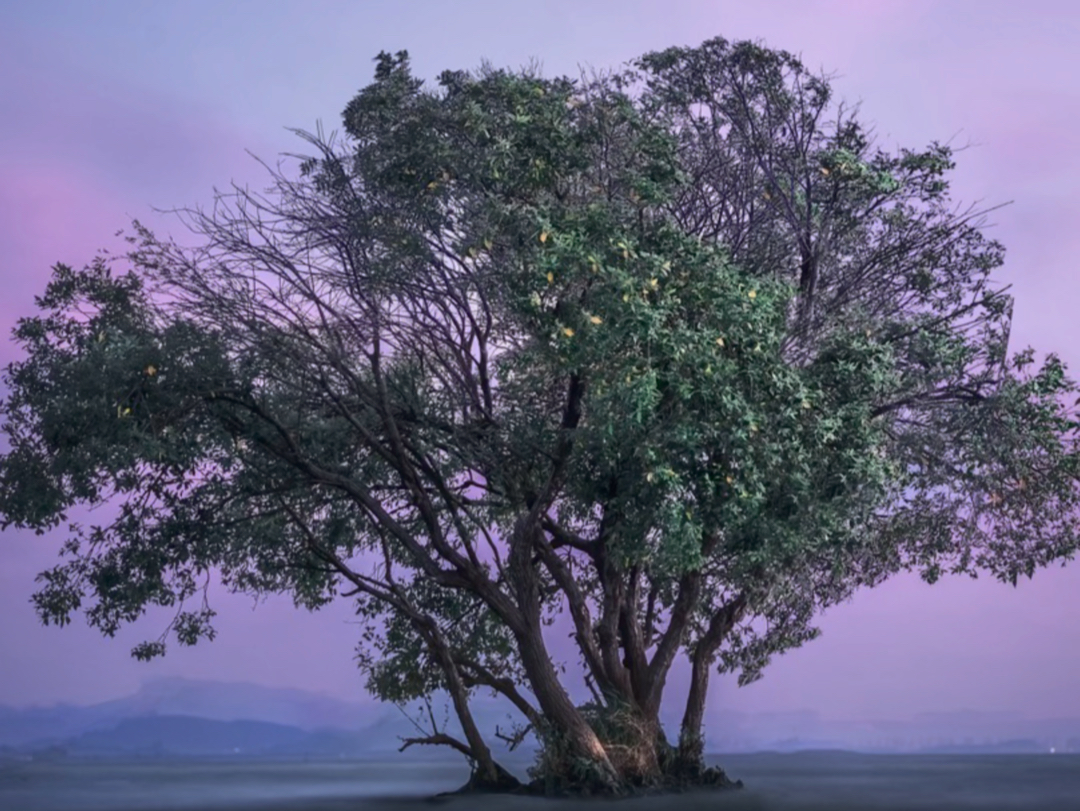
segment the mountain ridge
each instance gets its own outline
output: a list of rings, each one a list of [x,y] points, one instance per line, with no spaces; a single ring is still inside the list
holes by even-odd
[[[158,730],[165,750],[166,725],[184,723],[203,729],[214,729],[227,738],[231,723],[268,724],[276,728],[295,730],[287,735],[292,743],[323,741],[314,748],[322,752],[354,751],[359,752],[396,750],[401,744],[399,738],[420,735],[407,716],[418,717],[416,705],[403,712],[393,705],[374,702],[352,703],[294,688],[274,688],[248,683],[168,678],[147,680],[135,694],[91,705],[58,704],[46,707],[16,708],[0,704],[0,745],[20,750],[59,747],[75,750],[98,749],[111,740],[112,750],[121,751],[131,747],[125,741],[137,728]],[[510,703],[478,694],[472,703],[478,725],[487,734],[508,726]],[[455,715],[436,709],[436,717],[449,734],[461,734]],[[184,718],[189,721],[164,720]]]
[[[36,738],[51,739],[73,737],[92,730],[109,728],[127,718],[161,715],[182,715],[220,721],[253,720],[298,727],[309,731],[323,727],[360,729],[374,724],[386,709],[383,705],[371,702],[365,704],[345,702],[323,695],[293,688],[278,688],[244,682],[232,682],[163,677],[145,680],[137,691],[130,695],[89,705],[61,704],[20,708],[0,705],[0,745],[19,745]]]
[[[135,694],[91,705],[58,704],[46,707],[16,708],[0,704],[0,745],[19,749],[66,746],[81,750],[119,733],[116,743],[134,728],[126,720],[179,717],[224,723],[236,721],[273,724],[289,728],[294,754],[306,747],[319,754],[397,750],[401,738],[420,734],[406,716],[391,704],[350,702],[295,688],[278,688],[248,683],[170,678],[147,679]],[[706,715],[706,750],[714,752],[791,751],[830,749],[884,753],[1020,751],[1080,751],[1080,718],[1031,719],[1014,712],[986,712],[963,709],[950,712],[922,712],[906,720],[830,720],[813,711],[749,713],[716,708]],[[506,732],[512,718],[520,722],[508,702],[478,693],[471,704],[482,732],[491,737],[497,726]],[[450,734],[461,734],[456,717],[436,701],[436,717]],[[664,715],[669,740],[677,735],[678,718]],[[426,714],[420,716],[417,704],[406,711],[427,726]],[[215,727],[226,739],[230,734],[227,727]],[[409,752],[430,751],[433,747],[415,747]]]

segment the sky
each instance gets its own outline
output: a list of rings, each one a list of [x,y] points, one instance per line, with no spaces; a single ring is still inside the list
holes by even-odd
[[[431,83],[443,69],[477,69],[483,59],[514,70],[539,59],[545,76],[579,76],[579,67],[614,68],[645,52],[721,36],[731,41],[750,39],[797,54],[812,73],[831,72],[835,97],[856,104],[884,150],[923,149],[935,140],[962,147],[950,178],[954,205],[1013,203],[988,215],[987,235],[1007,246],[1006,264],[992,275],[1016,296],[1010,354],[1031,345],[1038,355],[1056,351],[1076,377],[1080,275],[1074,271],[1080,245],[1080,6],[1072,2],[978,2],[713,0],[551,2],[378,0],[86,2],[0,2],[0,333],[8,337],[18,317],[31,316],[57,261],[81,268],[102,248],[122,255],[132,218],[182,245],[198,244],[178,218],[151,209],[212,207],[215,188],[228,193],[232,182],[262,193],[271,176],[246,150],[274,167],[283,152],[311,153],[311,147],[285,128],[339,130],[343,106],[372,80],[376,53],[408,49],[415,74]],[[1080,562],[1041,570],[1015,588],[992,579],[946,578],[931,586],[904,574],[821,615],[822,637],[773,661],[761,681],[739,689],[733,677],[712,678],[709,708],[756,712],[814,711],[833,719],[894,718],[964,709],[1045,717],[1080,716]],[[64,527],[41,536],[11,528],[0,537],[0,704],[95,703],[131,693],[148,677],[179,676],[301,688],[353,701],[367,701],[352,654],[360,631],[345,601],[310,614],[280,596],[256,605],[251,597],[211,591],[219,638],[145,664],[130,658],[132,644],[159,636],[169,617],[155,612],[108,640],[77,619],[65,628],[41,627],[29,604],[35,574],[53,565],[65,535]],[[0,367],[26,357],[15,340],[0,340]],[[70,521],[106,523],[109,508],[94,513],[70,510]],[[679,670],[669,682],[680,703],[685,682]],[[282,172],[297,176],[296,162],[283,157]]]

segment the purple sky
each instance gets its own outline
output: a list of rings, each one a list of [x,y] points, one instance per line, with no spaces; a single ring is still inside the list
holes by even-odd
[[[49,2],[0,5],[0,332],[8,337],[17,317],[29,316],[57,261],[81,268],[101,247],[122,254],[126,243],[113,235],[133,218],[187,246],[198,241],[175,217],[150,210],[213,205],[213,186],[228,192],[230,180],[261,193],[271,178],[244,148],[274,166],[280,152],[312,152],[284,126],[340,131],[340,110],[373,76],[372,58],[381,50],[409,49],[416,74],[430,81],[443,69],[475,69],[482,59],[515,69],[538,57],[547,76],[578,75],[578,65],[610,69],[648,50],[699,43],[705,38],[752,39],[799,54],[808,70],[834,72],[836,97],[856,103],[884,149],[923,148],[932,140],[975,145],[959,154],[951,179],[954,204],[1016,202],[991,214],[988,235],[1005,243],[1009,256],[994,278],[1013,285],[1016,302],[1010,350],[1056,351],[1078,377],[1075,320],[1080,294],[1073,258],[1080,254],[1080,82],[1080,6],[1070,2],[885,2],[703,2],[552,2],[369,0],[365,2],[83,2]],[[774,661],[761,682],[739,690],[732,678],[714,679],[709,706],[747,711],[816,710],[830,718],[900,717],[921,711],[1012,710],[1038,717],[1080,715],[1080,564],[1043,570],[1014,589],[991,579],[947,579],[931,587],[904,575],[822,616],[823,637]],[[216,590],[219,638],[144,665],[127,654],[133,643],[158,636],[168,619],[156,613],[108,641],[79,621],[64,629],[40,627],[28,602],[36,573],[53,564],[65,534],[8,531],[0,541],[0,703],[96,702],[129,693],[151,674],[235,680],[316,690],[351,700],[365,700],[352,657],[357,631],[346,603],[308,615],[282,596],[261,604]],[[15,341],[0,341],[0,366],[24,357]],[[112,514],[73,510],[70,520],[104,523]],[[284,158],[283,171],[296,174],[295,162]]]

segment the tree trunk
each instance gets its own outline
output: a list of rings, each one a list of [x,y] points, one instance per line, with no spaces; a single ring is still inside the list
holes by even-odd
[[[475,772],[469,784],[475,781],[478,785],[496,787],[502,785],[509,776],[495,761],[478,728],[469,708],[467,691],[447,644],[434,621],[429,616],[426,623],[429,640],[444,672],[449,692],[475,763]]]
[[[691,681],[683,718],[681,724],[676,760],[676,771],[681,774],[694,775],[700,772],[704,766],[702,729],[709,679],[709,669],[712,657],[700,655],[705,652],[698,648],[692,659]]]
[[[540,618],[539,583],[532,559],[536,547],[535,534],[541,531],[537,519],[538,508],[533,504],[530,514],[519,517],[510,538],[510,553],[508,557],[508,576],[517,597],[520,622],[511,627],[521,658],[521,664],[547,723],[553,727],[551,731],[537,730],[542,735],[553,731],[565,738],[565,744],[571,752],[595,765],[595,780],[603,790],[619,793],[621,781],[596,733],[570,699],[559,680],[543,639]]]
[[[724,638],[745,613],[747,600],[745,594],[741,594],[732,601],[724,605],[714,613],[706,631],[695,645],[692,659],[691,682],[680,731],[679,745],[676,760],[678,769],[692,775],[700,774],[704,769],[702,727],[709,680],[709,670],[716,656],[716,652]]]
[[[559,680],[541,635],[540,627],[538,623],[517,638],[522,664],[546,721],[550,723],[566,738],[566,742],[573,752],[596,764],[599,782],[607,789],[618,790],[621,780],[613,766],[601,741],[582,714],[573,704]]]

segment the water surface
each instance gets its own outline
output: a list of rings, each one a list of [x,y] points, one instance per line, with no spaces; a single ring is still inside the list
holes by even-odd
[[[5,811],[343,811],[350,808],[377,811],[443,811],[556,809],[563,811],[600,808],[740,811],[1003,811],[1080,811],[1080,755],[870,755],[836,752],[722,754],[709,758],[747,786],[744,790],[612,801],[554,801],[541,798],[474,797],[431,800],[436,793],[457,788],[468,778],[465,762],[420,760],[405,753],[388,761],[277,762],[107,761],[9,762],[0,764],[0,807]],[[519,759],[504,763],[522,778],[528,761]]]

